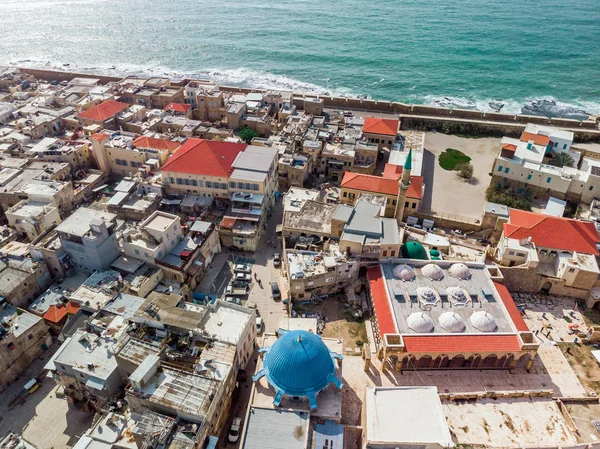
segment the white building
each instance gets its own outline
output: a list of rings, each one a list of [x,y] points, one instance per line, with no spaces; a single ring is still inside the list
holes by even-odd
[[[180,217],[159,211],[155,211],[154,213],[140,224],[137,229],[124,232],[123,249],[125,255],[131,257],[143,260],[149,263],[153,264],[155,260],[164,258],[183,238],[183,234],[180,222]]]
[[[54,204],[27,200],[23,200],[6,211],[5,214],[9,225],[22,235],[26,235],[29,240],[33,240],[45,230],[56,224],[61,223],[61,219],[57,208]]]

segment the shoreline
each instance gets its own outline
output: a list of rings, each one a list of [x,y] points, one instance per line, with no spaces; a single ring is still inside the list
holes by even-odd
[[[332,109],[349,110],[398,115],[402,123],[401,127],[429,131],[441,131],[448,134],[470,134],[485,137],[508,135],[519,135],[527,123],[554,126],[574,131],[576,142],[600,142],[599,115],[583,121],[563,118],[550,118],[534,115],[510,114],[463,109],[356,98],[293,92],[295,105],[300,109],[304,109],[304,99],[318,98],[322,100],[325,108]],[[62,82],[78,77],[99,79],[101,83],[105,84],[111,81],[119,81],[126,77],[58,70],[38,69],[23,67],[16,67],[21,71],[41,80]],[[264,92],[269,89],[262,89],[222,85],[218,85],[223,91],[241,93]],[[193,78],[184,78],[170,83],[179,87],[185,86]]]

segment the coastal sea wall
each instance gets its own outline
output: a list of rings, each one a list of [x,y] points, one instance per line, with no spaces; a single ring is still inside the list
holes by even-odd
[[[453,109],[435,106],[406,104],[402,103],[364,99],[294,93],[294,103],[298,109],[304,109],[304,100],[308,98],[321,98],[325,108],[334,109],[362,111],[400,116],[402,129],[434,130],[450,134],[467,134],[477,136],[518,136],[528,123],[564,128],[572,131],[576,142],[585,142],[600,141],[600,131],[597,121],[592,119],[581,121],[562,118],[552,118],[530,115],[517,115],[461,109]],[[31,75],[38,79],[50,81],[69,81],[75,77],[96,78],[102,83],[121,80],[123,77],[110,76],[25,68],[19,68],[23,72]],[[241,93],[262,92],[266,90],[222,85],[221,90]],[[185,86],[191,79],[182,79],[172,83],[178,86]]]

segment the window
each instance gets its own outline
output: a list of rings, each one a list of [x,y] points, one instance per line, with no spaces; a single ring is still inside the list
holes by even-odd
[[[328,277],[327,279],[326,277],[326,282],[330,283],[333,282],[334,278],[332,277]]]
[[[533,179],[532,178],[532,174],[529,174],[527,178],[529,180]]]
[[[258,191],[259,190],[259,186],[256,184],[254,184],[253,187],[254,187],[254,191]]]
[[[509,255],[511,255],[511,256],[515,254],[515,252],[513,251],[509,251]]]
[[[551,177],[548,177],[546,181],[548,183],[552,182],[551,181]]]
[[[573,268],[569,268],[569,273],[571,273],[575,272],[575,269]]]
[[[567,144],[566,143],[563,145],[563,149],[566,149],[567,148]]]
[[[395,250],[393,250],[390,252],[390,256],[393,257],[395,256]]]
[[[393,207],[394,206],[397,204],[397,200],[393,200],[392,203]]]
[[[204,187],[204,181],[200,180],[198,181],[197,182],[199,187]]]
[[[343,192],[343,197],[346,198],[347,198],[348,194],[347,192]]]
[[[29,333],[31,334],[28,334],[28,338],[30,341],[33,337],[33,334]]]
[[[555,142],[554,145],[554,147],[557,147],[558,146],[558,142]]]
[[[504,171],[504,173],[509,173],[509,167],[506,167]]]
[[[168,178],[170,179],[170,183],[173,184],[175,183],[175,179],[171,177],[172,178]]]
[[[416,209],[417,205],[417,203],[415,202],[413,203],[412,204],[412,208],[415,209]]]
[[[135,249],[135,254],[137,255],[141,254],[140,253],[138,249]]]
[[[404,207],[409,207],[409,203],[407,202],[406,201]]]
[[[594,187],[592,186],[590,186],[589,189],[589,191],[592,191]]]
[[[234,182],[229,182],[229,186],[230,188],[234,188],[236,187],[236,183]]]
[[[183,180],[181,178],[177,178],[177,183],[178,185],[182,185],[183,184]]]
[[[518,257],[525,257],[526,255],[526,254],[521,252],[517,252],[516,255]]]
[[[498,172],[502,172],[503,168],[503,166],[498,166]]]
[[[384,250],[383,253],[383,257],[387,257],[387,250]]]
[[[350,193],[349,196],[350,199],[354,199],[355,198],[355,194],[354,193]]]
[[[192,184],[193,186],[197,186],[197,181],[196,180],[192,180]]]
[[[210,181],[206,181],[205,184],[206,187],[208,188],[212,188],[212,184],[214,184]]]

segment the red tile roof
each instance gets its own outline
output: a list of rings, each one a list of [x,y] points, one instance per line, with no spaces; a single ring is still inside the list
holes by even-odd
[[[351,172],[346,172],[341,183],[341,188],[345,188],[396,196],[398,193],[398,175],[394,178],[379,177]],[[411,184],[407,192],[407,197],[420,200],[422,197],[423,177],[419,176],[411,176]]]
[[[395,165],[388,163],[384,166],[384,171],[382,175],[384,178],[388,178],[397,180],[401,175],[403,170],[403,166],[399,165]]]
[[[593,223],[560,217],[556,217],[519,210],[511,208],[509,222],[504,225],[504,236],[519,240],[531,237],[533,243],[538,246],[553,249],[578,252],[586,254],[599,255],[596,244],[600,242],[600,238]]]
[[[66,309],[68,314],[72,314],[73,315],[77,313],[77,312],[80,308],[80,303],[73,301],[71,301],[67,304]]]
[[[133,142],[134,147],[146,148],[150,148],[158,150],[168,150],[169,152],[173,152],[178,149],[182,143],[173,141],[144,136],[138,136]]]
[[[396,136],[398,132],[399,124],[399,120],[390,119],[386,119],[371,117],[367,117],[369,118],[365,118],[364,124],[362,129],[363,133],[367,133],[383,135],[392,136]]]
[[[187,104],[177,103],[169,103],[164,109],[164,111],[170,111],[182,113],[186,113],[191,109],[191,105]]]
[[[388,298],[384,279],[379,265],[367,268],[367,275],[376,316],[382,338],[386,334],[397,334],[398,332],[396,326],[395,319]]]
[[[433,334],[426,336],[402,335],[407,352],[414,353],[425,353],[438,352],[443,353],[488,352],[514,352],[522,350],[517,335],[464,335]]]
[[[241,144],[200,139],[190,138],[178,149],[162,168],[162,172],[171,172],[202,175],[220,177],[229,177],[233,170],[232,165],[238,154],[244,150],[247,146],[246,144]]]
[[[504,150],[510,151],[511,152],[515,152],[517,148],[517,146],[513,144],[504,144],[502,148]]]
[[[237,218],[225,217],[224,217],[221,222],[220,225],[221,227],[228,228],[233,228],[237,220],[235,219]]]
[[[48,309],[43,315],[43,319],[52,323],[59,323],[66,317],[67,313],[67,308],[62,305],[51,305]]]
[[[91,136],[91,138],[92,140],[100,142],[105,140],[109,138],[110,137],[108,134],[102,133],[96,133]]]
[[[523,132],[521,136],[521,141],[526,142],[533,141],[535,145],[540,145],[544,146],[548,145],[549,141],[549,136],[547,136],[525,132]]]
[[[494,285],[500,296],[507,310],[509,315],[515,326],[517,330],[525,332],[529,331],[528,327],[516,305],[513,298],[508,290],[504,285],[494,282]]]
[[[105,121],[115,116],[119,113],[128,108],[129,106],[128,104],[112,100],[108,100],[98,105],[78,114],[78,117],[91,120],[98,121]]]

